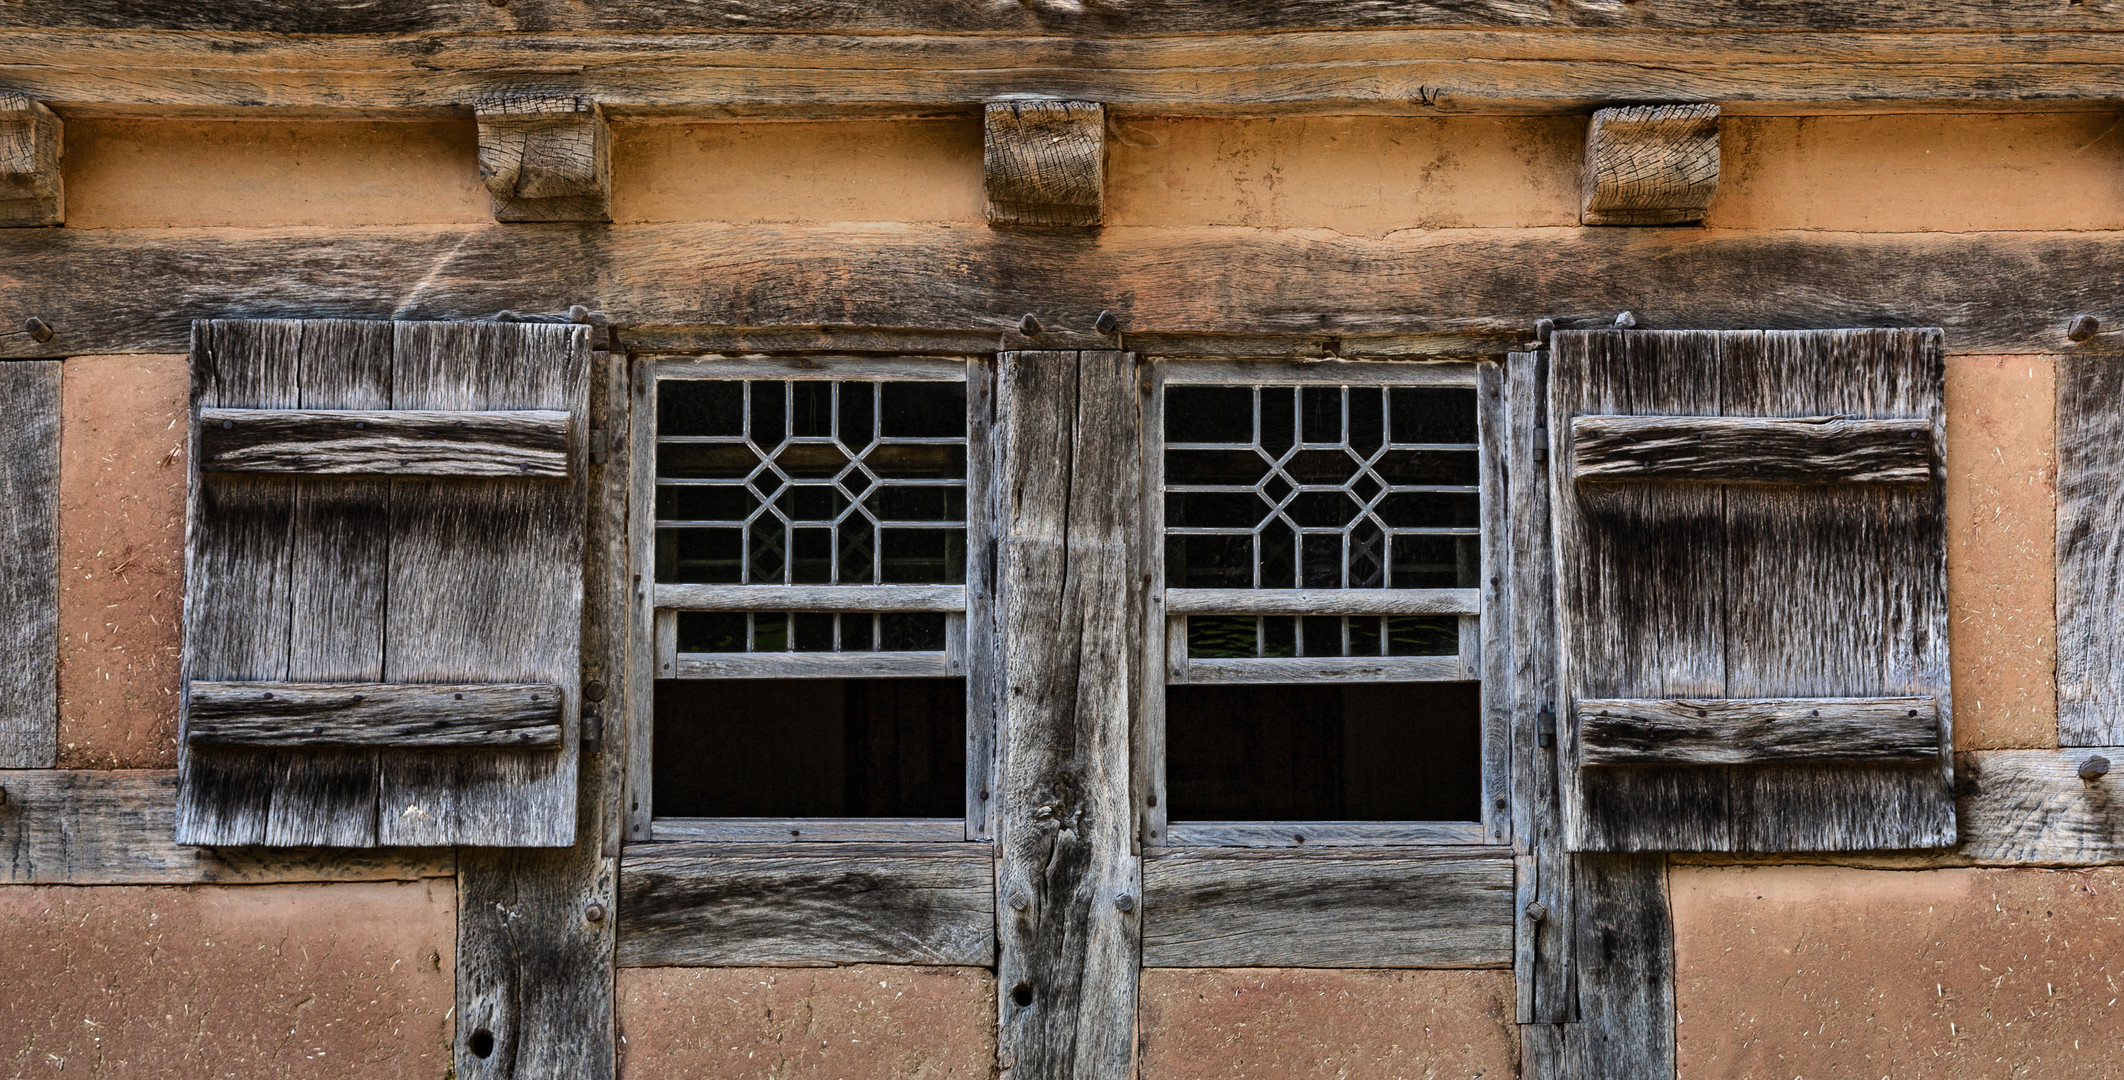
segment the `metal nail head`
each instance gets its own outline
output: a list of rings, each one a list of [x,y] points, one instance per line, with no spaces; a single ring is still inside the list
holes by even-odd
[[[2100,332],[2100,322],[2095,316],[2081,313],[2070,321],[2066,333],[2068,340],[2075,342],[2084,342],[2090,340]]]
[[[2091,783],[2098,780],[2110,771],[2111,763],[2109,759],[2103,756],[2097,755],[2088,758],[2078,766],[2077,773],[2082,780]]]
[[[1097,332],[1103,335],[1112,335],[1118,327],[1118,320],[1110,310],[1102,310],[1095,319],[1094,326]]]
[[[1131,911],[1135,906],[1135,898],[1129,894],[1124,893],[1117,895],[1114,899],[1114,904],[1117,909],[1125,913]]]
[[[25,319],[24,328],[37,343],[45,343],[51,341],[54,336],[54,330],[41,318],[34,316]]]
[[[593,680],[586,683],[583,688],[583,697],[586,701],[595,702],[600,702],[605,699],[607,692],[607,686],[601,681]]]
[[[603,905],[594,903],[587,906],[584,911],[584,918],[590,923],[599,923],[603,921],[606,913]]]
[[[1027,312],[1021,319],[1019,323],[1019,329],[1022,335],[1030,337],[1040,335],[1042,331],[1042,325],[1035,315]]]
[[[1524,907],[1524,914],[1530,921],[1541,922],[1548,917],[1549,911],[1546,905],[1539,901],[1531,901]]]

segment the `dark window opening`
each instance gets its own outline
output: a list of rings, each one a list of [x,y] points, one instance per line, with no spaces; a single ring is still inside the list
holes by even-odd
[[[1480,683],[1469,682],[1233,685],[1174,685],[1166,689],[1167,799],[1175,821],[1475,821],[1480,819]]]
[[[957,818],[965,814],[965,681],[957,678],[658,680],[654,699],[653,813],[659,817],[874,817]]]

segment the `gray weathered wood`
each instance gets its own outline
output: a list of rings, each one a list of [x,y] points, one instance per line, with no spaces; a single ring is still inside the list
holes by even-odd
[[[194,682],[189,686],[190,718],[185,740],[192,746],[321,747],[553,747],[560,739],[562,688],[552,684],[233,683]]]
[[[0,364],[0,617],[0,768],[50,768],[56,761],[59,560],[58,555],[58,514],[61,363],[54,361]]]
[[[1567,1055],[1576,1076],[1655,1079],[1676,1076],[1675,952],[1668,899],[1666,859],[1661,855],[1573,855],[1577,908],[1574,932],[1580,1011],[1579,1023],[1564,1027]]]
[[[1294,853],[1232,850],[1167,852],[1144,863],[1143,964],[1147,967],[1506,967],[1512,963],[1513,861],[1508,849],[1482,847],[1419,851],[1404,849]]]
[[[0,90],[0,227],[47,226],[63,224],[65,214],[62,157],[63,121],[47,107],[23,94]]]
[[[954,623],[959,630],[960,653],[966,677],[966,740],[965,839],[991,842],[995,835],[998,780],[998,718],[1003,684],[1001,645],[997,634],[996,581],[997,536],[994,489],[997,462],[993,441],[996,367],[992,358],[967,360],[965,367],[969,405],[967,491],[968,505],[965,618]]]
[[[2117,613],[2117,597],[2124,592],[2124,447],[2124,365],[2106,357],[2070,356],[2060,359],[2056,375],[2057,514],[2056,533],[2057,702],[2059,742],[2065,746],[2124,745],[2124,639]]]
[[[563,737],[556,752],[495,755],[383,752],[381,835],[385,842],[567,847],[572,841],[576,784],[586,469],[582,444],[576,444],[568,483],[523,479],[403,479],[393,481],[384,678],[403,682],[552,682],[564,687]],[[589,329],[581,325],[399,323],[394,348],[393,405],[400,408],[466,410],[566,410],[581,417],[587,407]]]
[[[565,93],[531,91],[490,96],[474,104],[481,175],[489,193],[498,222],[605,221],[610,219],[610,140],[605,120],[596,100]]]
[[[1328,822],[1282,821],[1270,822],[1176,821],[1169,824],[1161,847],[1182,848],[1402,847],[1432,845],[1483,845],[1488,830],[1481,822]]]
[[[1164,608],[1170,614],[1316,614],[1377,615],[1481,614],[1482,592],[1477,589],[1288,589],[1266,590],[1244,589],[1165,589]]]
[[[1719,179],[1718,105],[1710,104],[1624,106],[1595,110],[1588,131],[1581,205],[1584,225],[1670,225],[1700,221],[1716,192]]]
[[[1672,699],[1580,699],[1576,704],[1580,763],[1584,766],[1661,765],[1745,765],[1772,762],[1933,762],[1939,755],[1938,708],[1933,698]]]
[[[1555,563],[1552,550],[1545,354],[1522,351],[1507,358],[1510,421],[1506,461],[1511,499],[1506,569],[1510,580],[1512,726],[1511,730],[1513,843],[1517,865],[1515,956],[1515,1016],[1521,1024],[1558,1025],[1578,1019],[1572,931],[1575,915],[1571,858],[1565,850],[1559,795],[1556,710],[1559,706],[1555,609]],[[1530,1071],[1557,1057],[1561,1048],[1551,1047],[1557,1053],[1525,1063]],[[1563,1073],[1528,1071],[1532,1080],[1547,1080]]]
[[[968,588],[957,585],[816,586],[759,586],[656,583],[654,587],[654,606],[663,609],[714,611],[756,611],[957,612],[967,610]]]
[[[991,225],[1020,226],[1096,226],[1102,222],[1105,169],[1105,109],[1097,103],[1077,101],[1011,101],[988,104],[984,113],[984,165],[988,220]]]
[[[1304,681],[1378,682],[1391,681],[1465,681],[1479,677],[1457,656],[1276,658],[1232,659],[1190,659],[1166,672],[1168,681],[1174,684],[1268,684]]]
[[[2092,781],[2080,779],[2077,768],[2089,757],[2098,754],[2124,762],[2124,747],[2078,747],[2058,750],[1990,751],[1957,755],[1958,812],[1962,842],[1955,854],[1982,863],[2020,863],[2046,865],[2124,864],[2124,770],[2114,770]]]
[[[1477,388],[1481,541],[1480,614],[1463,614],[1459,622],[1460,661],[1468,677],[1482,680],[1480,741],[1482,798],[1480,815],[1486,844],[1512,844],[1514,828],[1511,794],[1513,784],[1511,739],[1514,706],[1511,678],[1515,662],[1510,571],[1513,540],[1511,532],[1510,454],[1511,422],[1505,393],[1507,374],[1503,365],[1493,360],[1479,363]]]
[[[332,881],[401,880],[450,876],[454,871],[454,851],[447,849],[294,850],[263,847],[197,847],[175,842],[178,782],[175,770],[82,771],[39,769],[0,772],[6,803],[0,806],[0,885],[59,884],[82,885],[315,882]]]
[[[465,848],[460,855],[454,1074],[466,1080],[540,1080],[551,1077],[609,1080],[616,1072],[614,955],[620,818],[615,811],[627,732],[615,723],[603,738],[582,748],[581,797],[572,805],[574,844],[562,850]],[[629,454],[623,449],[588,469],[594,497],[586,508],[581,667],[585,689],[604,684],[604,701],[586,701],[584,713],[609,708],[624,717],[630,688],[621,678],[626,665],[626,614],[630,609],[630,564],[625,550]],[[611,431],[619,448],[628,446],[624,358],[598,352],[590,356],[588,426]],[[492,1052],[481,1056],[480,1031],[492,1037]]]
[[[1793,418],[1582,416],[1572,419],[1574,478],[1580,481],[1643,481],[1751,484],[1877,483],[1929,484],[1938,468],[1931,425],[1925,420],[1871,420],[1836,417]]]
[[[1537,317],[1556,317],[1560,326],[1606,325],[1626,306],[1646,325],[1783,328],[1922,323],[1946,327],[1957,352],[2047,352],[2059,348],[2060,330],[2076,313],[2107,310],[2124,284],[2108,240],[2098,233],[1850,233],[1669,230],[1652,243],[1627,230],[1402,230],[1380,239],[1294,230],[1105,228],[1096,245],[1045,230],[1001,231],[924,225],[787,227],[701,225],[553,226],[531,229],[470,226],[373,227],[338,234],[324,246],[309,229],[194,229],[0,230],[0,261],[15,269],[0,285],[6,309],[37,313],[60,330],[52,342],[0,335],[0,356],[181,351],[191,316],[330,315],[471,318],[554,306],[553,297],[584,297],[610,314],[624,343],[628,327],[945,327],[1001,334],[1025,313],[1113,311],[1134,331],[1290,335],[1294,346],[1328,335],[1407,335],[1410,348],[1433,336],[1472,353],[1517,345]],[[2103,334],[2080,349],[2124,350],[2124,335]],[[1524,266],[1542,266],[1539,289],[1529,288]]]
[[[570,415],[564,411],[538,410],[471,412],[420,410],[333,410],[201,409],[198,424],[203,472],[329,475],[566,477],[569,460]]]
[[[1133,641],[1144,617],[1138,548],[1140,393],[1135,357],[1121,352],[1019,352],[1000,356],[996,401],[997,620],[1003,646],[996,891],[1009,902],[998,905],[999,1061],[1017,1080],[1124,1079],[1132,1070],[1140,898],[1130,786],[1130,726],[1142,678]]]
[[[1213,384],[1233,382],[1283,384],[1456,386],[1475,387],[1480,377],[1480,363],[1457,360],[1424,359],[1420,362],[1400,365],[1386,365],[1341,358],[1291,359],[1296,353],[1285,342],[1282,355],[1248,359],[1249,348],[1234,354],[1189,357],[1160,363],[1162,384]],[[1140,334],[1132,323],[1128,336],[1133,343]],[[1481,352],[1478,347],[1463,352]]]
[[[964,821],[957,818],[684,818],[664,817],[655,819],[651,830],[655,842],[687,841],[721,843],[821,843],[954,842],[963,839]]]
[[[1578,850],[1857,850],[1945,846],[1955,839],[1947,757],[1951,712],[1947,686],[1943,499],[1940,484],[1813,487],[1575,484],[1555,473],[1564,685],[1570,699],[1930,696],[1940,704],[1939,751],[1932,762],[1911,765],[1793,764],[1662,766],[1561,772],[1568,841]],[[1843,415],[1926,420],[1939,432],[1941,364],[1937,331],[1792,332],[1557,332],[1551,396],[1552,456],[1564,461],[1573,453],[1568,418],[1584,414],[1783,416]],[[1560,739],[1568,761],[1577,761],[1576,725],[1564,724]]]
[[[899,653],[877,652],[836,653],[677,654],[666,677],[683,679],[842,678],[939,678],[964,674],[963,664],[944,652]]]
[[[946,844],[729,846],[691,843],[630,845],[621,862],[619,964],[626,966],[809,966],[862,963],[989,965],[995,958],[994,854],[986,844]]]

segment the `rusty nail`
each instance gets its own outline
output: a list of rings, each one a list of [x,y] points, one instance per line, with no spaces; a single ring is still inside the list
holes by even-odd
[[[1042,325],[1035,315],[1027,312],[1020,320],[1019,327],[1020,333],[1028,337],[1039,335],[1042,331]]]
[[[45,321],[38,317],[32,316],[25,320],[24,326],[26,330],[34,340],[40,343],[45,343],[51,341],[54,335],[54,330]]]
[[[2077,773],[2082,780],[2091,783],[2098,780],[2109,772],[2111,767],[2111,762],[2104,756],[2096,755],[2088,758],[2078,766]]]
[[[583,697],[586,701],[595,702],[600,702],[605,699],[607,692],[607,686],[602,681],[592,680],[583,686]]]
[[[1530,921],[1537,922],[1545,920],[1549,913],[1547,906],[1539,901],[1531,901],[1524,907],[1524,913]]]
[[[593,903],[587,906],[584,912],[584,916],[587,921],[594,923],[603,922],[606,913],[602,904]]]
[[[2100,330],[2100,322],[2095,316],[2082,314],[2075,317],[2070,321],[2066,333],[2068,340],[2075,342],[2084,342],[2093,338]]]
[[[1102,310],[1095,319],[1094,326],[1097,332],[1103,335],[1112,335],[1118,327],[1118,320],[1110,310]]]

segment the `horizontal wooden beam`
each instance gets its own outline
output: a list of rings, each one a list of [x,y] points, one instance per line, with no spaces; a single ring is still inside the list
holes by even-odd
[[[1891,698],[1739,699],[1588,699],[1577,702],[1579,763],[1586,766],[1663,765],[1744,765],[1777,762],[1919,762],[1937,759],[1941,753],[1938,704],[1930,697]]]
[[[2054,108],[2111,101],[2124,75],[2115,40],[2118,15],[2064,16],[2096,5],[2062,5],[2036,18],[1930,12],[1877,22],[1795,1],[1783,17],[1753,19],[1737,4],[1706,5],[1700,25],[1670,28],[1626,16],[1601,33],[1557,33],[1544,21],[1495,23],[1416,5],[1291,5],[1270,22],[1203,14],[1198,5],[1120,13],[1102,4],[1050,26],[1025,24],[1022,12],[1000,7],[1002,32],[965,33],[993,19],[937,0],[937,19],[813,19],[809,5],[733,17],[683,15],[709,6],[653,3],[663,14],[639,20],[582,15],[540,20],[479,12],[479,26],[422,32],[422,15],[332,37],[308,24],[295,31],[256,29],[309,15],[179,17],[190,33],[135,32],[52,16],[28,18],[45,29],[14,28],[0,80],[65,112],[182,110],[212,115],[415,110],[462,115],[502,86],[595,99],[614,121],[646,115],[834,115],[948,110],[970,115],[988,101],[1029,97],[1100,102],[1111,112],[1560,113],[1628,103],[1718,102],[1726,114],[1952,107]],[[1346,30],[1336,10],[1363,6],[1385,14],[1384,27]],[[23,16],[12,4],[0,26]]]
[[[1286,851],[1201,850],[1158,854],[1143,861],[1143,964],[1147,967],[1509,967],[1513,956],[1514,866],[1510,848],[1471,848]]]
[[[1768,418],[1755,417],[1586,415],[1571,420],[1574,477],[1579,481],[1645,481],[1738,484],[1931,483],[1937,465],[1933,424],[1924,419],[1857,419],[1845,417]]]
[[[1462,353],[1506,350],[1529,339],[1536,318],[1554,318],[1560,328],[1607,326],[1626,308],[1645,326],[1711,329],[1940,325],[1953,352],[2080,352],[2124,348],[2124,334],[2070,344],[2064,327],[2081,312],[2124,324],[2124,232],[2018,232],[1887,234],[1570,228],[1404,231],[1381,238],[1227,227],[1168,229],[1108,226],[1094,235],[921,225],[746,227],[709,224],[610,226],[551,224],[534,227],[482,226],[297,229],[0,230],[0,326],[37,316],[56,331],[48,343],[25,334],[0,335],[0,356],[185,351],[192,317],[316,316],[462,318],[591,304],[609,313],[623,349],[630,328],[799,326],[1009,331],[1029,311],[1054,331],[1090,331],[1098,311],[1113,309],[1124,332],[1234,334],[1251,350],[1276,333],[1301,343],[1400,335],[1399,352],[1420,352],[1427,334]]]
[[[1480,591],[1475,589],[1294,589],[1290,590],[1248,589],[1167,589],[1163,595],[1167,614],[1192,614],[1452,615],[1480,613]]]
[[[1277,684],[1304,681],[1359,682],[1458,681],[1476,678],[1457,656],[1409,656],[1405,657],[1334,657],[1225,659],[1189,659],[1182,665],[1175,665],[1166,673],[1169,681],[1176,684]]]
[[[1434,845],[1476,845],[1484,842],[1485,830],[1481,822],[1246,821],[1170,821],[1166,828],[1161,846],[1169,849],[1212,848],[1382,847]]]
[[[661,817],[652,819],[651,838],[660,842],[690,841],[720,843],[852,843],[958,842],[967,838],[964,818],[689,818]]]
[[[561,742],[562,688],[551,684],[450,684],[416,685],[352,683],[212,682],[190,682],[186,742],[193,747],[553,747]]]
[[[370,848],[366,849],[210,848],[175,843],[177,774],[172,770],[85,771],[40,769],[0,772],[0,884],[68,884],[81,885],[305,882],[399,880],[446,876],[455,873],[453,849]]]
[[[663,677],[683,679],[845,678],[935,678],[963,675],[963,665],[947,652],[901,652],[708,654],[680,653],[675,656],[672,671]]]
[[[995,961],[993,850],[985,844],[850,844],[730,845],[681,843],[632,845],[621,851],[617,959],[622,966],[813,966],[861,963],[988,965]]]
[[[206,473],[564,478],[569,475],[570,413],[564,411],[294,410],[203,408],[199,418],[200,468]]]
[[[870,612],[965,612],[968,592],[963,585],[819,586],[761,586],[659,583],[654,588],[654,607],[679,610],[816,612],[833,611]]]

